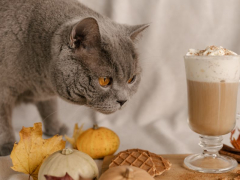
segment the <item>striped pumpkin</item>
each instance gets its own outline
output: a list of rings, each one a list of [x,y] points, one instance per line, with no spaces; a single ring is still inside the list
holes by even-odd
[[[75,180],[79,179],[79,175],[83,178],[89,179],[93,179],[99,175],[97,174],[99,174],[97,165],[91,157],[85,153],[79,151],[74,149],[69,149],[67,148],[60,151],[55,152],[45,159],[43,163],[40,168],[38,175],[38,180],[46,180],[45,175],[52,176],[60,177],[64,177],[67,173]]]

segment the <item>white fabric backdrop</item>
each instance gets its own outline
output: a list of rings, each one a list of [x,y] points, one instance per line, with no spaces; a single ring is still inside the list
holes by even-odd
[[[93,123],[97,123],[101,126],[107,127],[113,130],[119,135],[121,142],[119,151],[131,148],[142,148],[159,154],[172,153],[193,153],[201,151],[198,145],[198,135],[190,130],[187,123],[187,108],[185,72],[183,61],[183,56],[189,48],[204,48],[208,45],[221,45],[240,54],[240,1],[236,0],[130,0],[80,0],[85,4],[98,12],[107,16],[120,23],[133,24],[151,23],[150,27],[144,34],[138,45],[138,50],[140,54],[140,60],[143,68],[142,81],[138,92],[129,103],[126,108],[111,115],[104,115],[93,111],[83,106],[78,106],[59,100],[59,117],[68,125],[71,131],[76,122],[80,123],[85,123],[85,128],[91,127]],[[33,123],[41,121],[38,112],[34,106],[25,104],[17,107],[13,113],[13,123],[15,130],[17,139],[19,140],[18,133],[23,126],[28,127],[33,125]],[[12,172],[6,166],[9,161],[9,157],[2,157],[0,160],[2,166],[8,169],[0,168],[0,179],[23,179],[27,176],[9,176]],[[224,142],[229,144],[229,135],[224,135]]]
[[[148,30],[146,30],[138,45],[138,49],[143,70],[142,81],[139,90],[126,107],[127,108],[110,115],[104,115],[93,111],[83,106],[78,106],[59,100],[59,116],[70,128],[70,134],[75,123],[85,123],[85,128],[91,127],[93,123],[97,122],[100,126],[105,126],[115,131],[120,136],[121,144],[119,151],[131,148],[141,148],[149,150],[159,154],[170,153],[190,153],[199,152],[198,141],[198,135],[189,129],[187,122],[187,110],[186,87],[185,72],[183,60],[183,56],[189,48],[204,48],[208,45],[221,45],[240,54],[240,1],[235,0],[160,0],[82,0],[80,1],[98,12],[107,16],[120,23],[133,24],[131,25],[147,23],[151,24]],[[13,124],[16,131],[16,137],[19,139],[18,133],[22,126],[32,126],[34,122],[40,121],[40,117],[35,107],[31,105],[21,105],[14,110],[13,117]],[[229,134],[224,137],[224,142],[229,144]]]

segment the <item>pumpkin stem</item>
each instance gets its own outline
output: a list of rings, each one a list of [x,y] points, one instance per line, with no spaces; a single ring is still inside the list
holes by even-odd
[[[62,150],[62,154],[64,155],[68,155],[74,152],[73,151],[73,150],[69,148],[66,148]]]
[[[96,124],[94,124],[93,127],[94,131],[95,130],[99,129],[98,125]]]
[[[125,172],[124,177],[128,179],[131,178],[133,178],[132,172],[133,174],[133,169],[128,167]]]

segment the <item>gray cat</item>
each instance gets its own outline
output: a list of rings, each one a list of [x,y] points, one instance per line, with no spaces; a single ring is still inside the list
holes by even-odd
[[[13,108],[18,102],[31,102],[36,104],[43,121],[45,132],[46,135],[63,134],[67,131],[66,126],[59,121],[56,113],[57,108],[56,97],[58,96],[67,101],[81,105],[85,105],[98,111],[106,114],[114,112],[122,107],[137,90],[138,85],[140,81],[140,75],[141,70],[135,50],[134,43],[138,34],[145,29],[147,25],[128,26],[116,23],[86,7],[76,0],[1,0],[0,3],[0,155],[8,155],[11,151],[15,141],[14,132],[11,121],[11,116]]]

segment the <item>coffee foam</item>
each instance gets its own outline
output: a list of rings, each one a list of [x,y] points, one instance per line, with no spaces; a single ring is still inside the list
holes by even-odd
[[[186,75],[188,80],[203,82],[237,82],[239,81],[240,71],[240,56],[236,55],[234,56],[186,56],[184,57],[185,61]]]
[[[191,49],[190,48],[186,55],[187,56],[218,56],[233,55],[237,55],[236,53],[227,49],[222,47],[223,46],[217,46],[211,45],[213,46],[207,46],[205,50]]]

